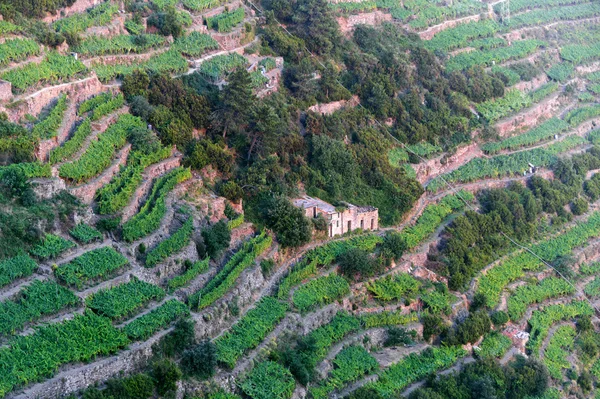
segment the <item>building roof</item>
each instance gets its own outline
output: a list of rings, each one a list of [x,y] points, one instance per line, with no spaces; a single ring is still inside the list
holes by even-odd
[[[306,195],[300,198],[296,199],[292,201],[295,206],[305,209],[311,208],[315,207],[321,211],[330,214],[337,213],[336,207],[320,199],[311,197]],[[370,206],[356,206],[345,202],[345,209],[356,209],[358,213],[372,212],[377,210],[377,208]]]
[[[334,206],[322,200],[308,196],[303,196],[302,198],[294,199],[293,202],[295,206],[300,207],[304,209],[316,207],[320,210],[327,213],[335,213],[336,211]]]

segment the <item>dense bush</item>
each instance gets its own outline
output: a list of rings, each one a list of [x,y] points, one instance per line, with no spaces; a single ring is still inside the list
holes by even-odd
[[[341,273],[350,278],[356,279],[359,278],[364,278],[375,275],[381,271],[382,265],[375,259],[371,257],[367,251],[356,248],[352,248],[338,257],[339,268]]]
[[[287,198],[279,196],[271,196],[262,200],[260,205],[261,213],[267,227],[271,229],[275,232],[278,242],[284,247],[298,247],[307,243],[311,237],[311,226],[310,222],[304,215],[303,211],[299,208],[295,207]]]
[[[217,363],[217,347],[212,341],[203,341],[191,349],[185,351],[182,356],[181,362],[183,369],[187,374],[203,380],[210,378],[214,374]]]
[[[208,256],[214,259],[218,259],[223,251],[230,246],[231,234],[226,221],[225,220],[221,220],[213,225],[204,229],[201,234],[202,235]]]

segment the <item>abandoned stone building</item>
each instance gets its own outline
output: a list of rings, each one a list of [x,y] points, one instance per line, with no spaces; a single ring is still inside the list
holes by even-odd
[[[344,207],[336,207],[326,202],[319,199],[306,196],[293,200],[294,205],[303,209],[306,217],[315,218],[320,215],[324,217],[328,224],[328,236],[331,237],[358,229],[369,230],[378,230],[378,208],[367,206],[366,207],[358,206],[346,203]]]

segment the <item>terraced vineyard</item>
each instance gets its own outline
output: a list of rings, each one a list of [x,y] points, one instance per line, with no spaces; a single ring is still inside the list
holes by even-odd
[[[519,0],[484,2],[472,0],[281,0],[256,3],[224,0],[156,0],[131,2],[67,0],[31,0],[3,5],[0,33],[0,399],[140,399],[181,397],[193,399],[460,398],[600,398],[600,320],[595,312],[600,296],[600,135],[600,5],[586,0]]]

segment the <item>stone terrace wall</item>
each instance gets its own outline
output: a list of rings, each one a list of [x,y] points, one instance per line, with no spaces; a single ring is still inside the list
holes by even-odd
[[[483,155],[482,151],[476,143],[472,143],[472,144],[458,148],[456,153],[447,158],[444,164],[442,164],[442,157],[431,159],[426,162],[415,165],[412,165],[416,173],[418,181],[422,184],[431,179],[441,174],[450,172],[450,171],[459,167],[472,159]]]
[[[73,126],[78,119],[77,114],[77,109],[78,103],[70,100],[67,110],[66,110],[64,119],[58,132],[56,137],[48,140],[41,141],[35,153],[35,158],[43,162],[47,161],[49,156],[50,151],[66,140]]]
[[[170,330],[167,330],[159,333],[147,341],[131,345],[129,350],[119,353],[118,355],[102,359],[92,363],[60,372],[53,378],[45,382],[31,386],[23,391],[7,395],[6,398],[19,399],[57,399],[104,381],[112,376],[131,373],[137,371],[139,366],[146,363],[152,355],[152,345],[157,342]]]
[[[343,34],[350,34],[354,29],[354,27],[361,24],[375,26],[387,21],[393,20],[391,15],[378,10],[377,11],[366,13],[362,13],[345,17],[340,17],[337,19],[340,26],[340,29]]]
[[[530,82],[524,81],[520,82],[511,87],[517,89],[521,91],[527,92],[536,90],[548,82],[548,78],[545,73],[541,75],[534,78]]]
[[[69,190],[71,194],[79,198],[82,202],[87,204],[91,203],[97,190],[109,183],[113,176],[117,174],[120,167],[126,163],[127,157],[131,148],[131,144],[127,144],[119,153],[117,156],[117,161],[115,162],[98,177],[89,183],[84,185],[72,188]]]
[[[318,104],[312,106],[307,109],[312,112],[319,113],[325,115],[330,115],[336,111],[348,106],[349,107],[354,107],[358,105],[360,101],[356,95],[349,100],[344,100],[336,101],[328,103]]]
[[[532,128],[543,120],[550,118],[555,115],[561,105],[559,98],[560,93],[557,93],[547,100],[537,104],[530,108],[514,116],[499,122],[495,126],[500,137],[504,137],[508,136],[514,132]]]
[[[45,88],[31,95],[21,99],[9,107],[0,107],[0,112],[6,112],[11,122],[17,122],[23,118],[26,114],[37,115],[52,101],[61,94],[66,93],[69,97],[70,101],[77,102],[99,93],[103,90],[103,86],[94,73],[91,77],[78,81]]]

